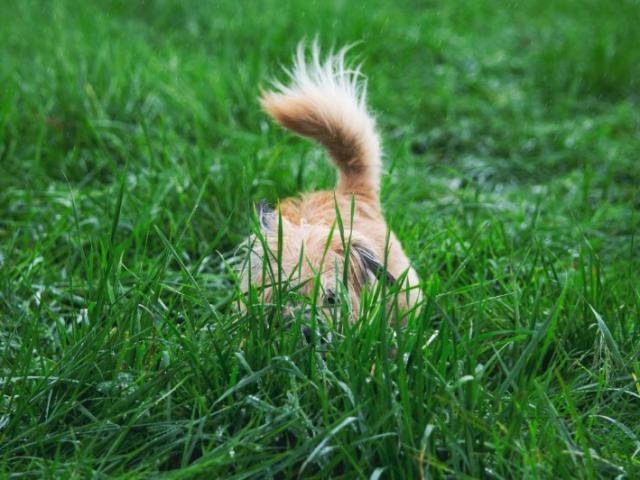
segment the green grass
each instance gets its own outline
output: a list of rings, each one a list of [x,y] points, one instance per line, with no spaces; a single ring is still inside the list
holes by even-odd
[[[413,2],[200,1],[94,2],[11,0],[0,5],[0,478],[168,477],[173,478],[636,478],[640,477],[640,115],[640,3],[562,0]],[[384,133],[386,157],[382,193],[385,212],[424,281],[426,305],[404,330],[393,333],[376,313],[323,344],[301,344],[297,330],[279,328],[270,308],[244,316],[233,312],[238,289],[225,261],[250,230],[252,203],[334,185],[335,174],[319,148],[274,127],[259,110],[257,90],[288,62],[298,40],[317,35],[325,46],[359,42],[353,51],[368,76],[370,101]]]

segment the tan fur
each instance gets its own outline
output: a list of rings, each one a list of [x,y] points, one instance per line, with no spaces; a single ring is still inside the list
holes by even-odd
[[[380,142],[373,117],[367,111],[364,99],[365,92],[357,81],[358,72],[345,68],[344,50],[321,62],[318,50],[314,45],[311,61],[307,62],[303,50],[299,49],[290,84],[286,86],[279,84],[275,91],[263,92],[261,102],[265,111],[281,125],[301,135],[315,140],[326,147],[340,173],[336,191],[306,193],[297,198],[283,200],[279,205],[282,222],[282,278],[300,286],[298,293],[311,298],[314,275],[320,278],[320,299],[329,291],[338,291],[344,268],[345,244],[338,231],[336,219],[336,203],[343,223],[345,237],[351,239],[349,262],[348,291],[353,313],[357,316],[361,294],[367,284],[371,289],[379,280],[367,260],[370,252],[381,266],[386,261],[387,272],[396,279],[406,275],[398,301],[403,310],[415,305],[420,301],[419,280],[395,235],[389,232],[381,210],[379,196],[381,161]],[[278,251],[278,214],[274,212],[265,217],[263,232],[271,254],[266,254],[260,243],[254,242],[254,257],[252,263],[252,282],[261,285],[261,263],[267,259],[275,266],[274,252]],[[268,301],[271,295],[271,286],[263,285]],[[356,203],[352,222],[350,221],[352,201]],[[388,236],[388,251],[384,252]]]

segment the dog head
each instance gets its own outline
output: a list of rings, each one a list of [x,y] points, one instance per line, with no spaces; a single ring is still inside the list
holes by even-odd
[[[340,307],[343,302],[349,302],[349,309],[357,316],[360,306],[361,296],[365,288],[370,288],[383,279],[389,286],[396,281],[385,269],[381,260],[375,255],[374,250],[364,235],[357,231],[345,232],[346,238],[341,238],[337,227],[321,224],[294,223],[279,215],[264,204],[259,204],[257,210],[261,234],[250,238],[251,254],[248,268],[243,273],[244,289],[248,290],[250,283],[262,290],[262,299],[268,303],[274,300],[274,295],[279,286],[287,290],[289,309],[292,313],[310,304],[314,298],[319,311],[328,314]]]

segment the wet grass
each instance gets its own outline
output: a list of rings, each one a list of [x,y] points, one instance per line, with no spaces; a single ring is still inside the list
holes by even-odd
[[[640,476],[640,259],[637,235],[640,223],[639,5],[637,1],[411,2],[227,2],[68,2],[4,1],[0,6],[0,212],[0,471],[12,477],[117,477],[234,478],[247,477],[442,478],[634,478]],[[403,331],[390,331],[379,309],[333,336],[331,343],[301,343],[297,330],[278,328],[278,305],[240,315],[232,307],[238,296],[234,276],[224,262],[249,232],[254,203],[333,185],[335,174],[319,149],[274,127],[257,108],[257,90],[288,61],[297,41],[317,35],[325,45],[359,42],[353,53],[363,61],[369,84],[369,98],[385,137],[384,210],[424,281],[425,305]]]

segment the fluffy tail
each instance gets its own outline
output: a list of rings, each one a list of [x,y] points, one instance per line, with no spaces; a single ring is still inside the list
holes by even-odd
[[[346,47],[335,54],[330,54],[323,62],[315,42],[312,47],[310,61],[306,59],[304,44],[299,44],[292,71],[288,71],[289,84],[275,83],[274,91],[262,92],[261,103],[265,111],[281,125],[301,135],[316,140],[328,150],[340,172],[337,190],[341,193],[355,193],[377,198],[379,192],[381,161],[380,141],[373,117],[369,114],[365,103],[366,93],[365,84],[359,81],[359,68],[351,69],[345,62]]]

